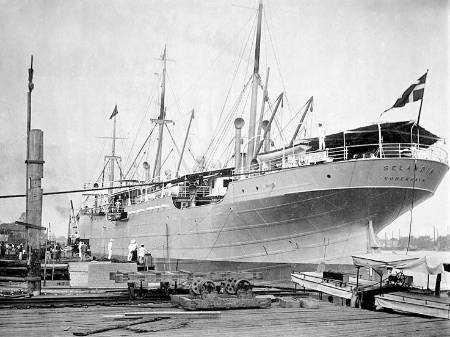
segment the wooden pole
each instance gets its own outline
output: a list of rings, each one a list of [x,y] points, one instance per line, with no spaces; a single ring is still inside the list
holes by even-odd
[[[47,254],[48,232],[48,228],[47,230],[47,237],[45,241],[44,261],[44,276],[43,282],[44,288],[46,285],[47,267]]]
[[[34,88],[33,79],[34,68],[33,70],[33,55],[31,55],[31,65],[28,71],[28,85],[27,110],[27,120],[26,135],[27,139],[26,158],[26,209],[25,222],[29,224],[28,214],[27,210],[28,210],[29,178],[29,162],[28,164],[29,157],[30,145],[30,141],[29,137],[31,128],[31,93]]]

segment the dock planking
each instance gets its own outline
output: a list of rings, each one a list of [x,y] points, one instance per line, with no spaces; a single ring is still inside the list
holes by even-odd
[[[272,308],[266,309],[256,309],[223,311],[220,317],[215,319],[202,318],[191,320],[185,318],[177,324],[177,317],[172,317],[169,325],[165,323],[145,323],[133,326],[133,329],[116,329],[94,334],[93,336],[136,336],[139,331],[154,331],[151,335],[170,336],[280,336],[344,336],[348,337],[359,336],[397,336],[401,334],[412,336],[450,336],[450,321],[443,319],[418,317],[392,313],[368,311],[339,306],[321,301],[319,309],[291,308],[282,308],[274,303]],[[89,331],[101,328],[117,326],[121,321],[111,318],[104,318],[103,315],[117,315],[132,311],[136,312],[161,311],[153,306],[139,305],[127,306],[98,306],[82,307],[4,310],[0,310],[0,336],[73,336],[75,332]],[[161,328],[161,324],[166,324],[167,326]]]

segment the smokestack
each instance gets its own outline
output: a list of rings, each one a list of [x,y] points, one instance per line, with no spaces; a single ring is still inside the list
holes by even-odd
[[[241,164],[241,130],[245,123],[243,119],[239,117],[240,118],[236,118],[234,122],[235,126],[235,171],[240,170]]]
[[[266,136],[264,139],[264,145],[263,149],[265,153],[266,152],[270,151],[270,145],[271,147],[270,140],[271,142],[270,131],[269,122],[268,120],[264,120],[262,123],[262,128],[265,134],[266,129],[268,128],[268,132],[267,130]]]

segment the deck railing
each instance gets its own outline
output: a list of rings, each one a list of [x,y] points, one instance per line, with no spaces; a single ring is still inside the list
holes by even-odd
[[[244,176],[248,174],[262,174],[268,171],[278,170],[286,168],[311,165],[330,162],[356,160],[394,158],[408,158],[430,160],[448,164],[448,155],[446,150],[438,146],[434,145],[430,146],[416,143],[383,143],[381,146],[377,143],[374,144],[363,144],[332,148],[328,148],[324,150],[320,150],[298,153],[286,148],[283,155],[279,158],[275,160],[262,162],[249,169],[237,169],[232,172],[238,176]]]

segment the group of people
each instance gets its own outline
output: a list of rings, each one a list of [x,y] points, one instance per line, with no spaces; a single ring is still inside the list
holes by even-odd
[[[129,245],[128,248],[129,253],[128,254],[128,261],[132,261],[137,262],[140,264],[144,264],[146,254],[150,254],[150,253],[145,247],[142,243],[139,247],[135,239],[131,240]]]
[[[0,244],[0,256],[3,257],[10,257],[17,258],[21,261],[26,253],[26,249],[25,247],[26,246],[21,243],[16,244],[12,243],[4,242],[2,241]]]
[[[137,262],[140,264],[144,264],[145,262],[145,258],[146,254],[150,254],[150,251],[145,248],[144,244],[138,245],[136,241],[137,240],[132,239],[128,247],[128,255],[127,260],[130,262]],[[111,260],[112,256],[112,251],[113,243],[114,239],[111,238],[109,242],[107,247],[108,251],[108,259]]]
[[[58,243],[50,245],[47,249],[46,256],[47,261],[48,260],[53,260],[57,262],[58,262],[61,260],[62,252],[62,248],[59,243]]]

